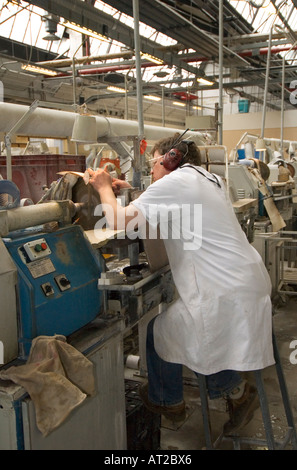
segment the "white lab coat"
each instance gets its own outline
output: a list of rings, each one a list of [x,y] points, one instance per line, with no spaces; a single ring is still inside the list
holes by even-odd
[[[221,181],[221,188],[193,168],[183,167],[172,172],[154,183],[137,199],[133,203],[153,227],[160,223],[161,231],[179,298],[157,317],[154,326],[154,335],[155,347],[160,357],[167,361],[184,364],[192,370],[206,375],[229,369],[240,371],[262,369],[274,363],[272,340],[271,284],[269,276],[259,254],[249,243],[237,220],[232,207]],[[195,208],[195,219],[191,218],[192,228],[189,224],[189,204]],[[186,214],[180,225],[177,207],[186,209]],[[197,169],[209,178],[214,176],[197,166]],[[168,218],[171,231],[166,229]],[[172,209],[168,216],[168,206]],[[181,231],[183,239],[178,235]]]

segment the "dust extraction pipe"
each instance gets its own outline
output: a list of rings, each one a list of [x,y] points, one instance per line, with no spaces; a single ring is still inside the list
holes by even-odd
[[[7,236],[10,232],[21,229],[31,227],[53,221],[62,221],[69,224],[76,211],[76,206],[70,201],[55,201],[53,202],[49,202],[45,204],[26,206],[3,211],[0,211],[0,236]]]
[[[19,129],[17,134],[23,136],[50,138],[71,138],[75,119],[77,113],[44,108],[37,108],[28,118],[24,124]],[[137,121],[131,121],[112,118],[107,118],[99,116],[95,116],[97,129],[97,139],[106,137],[137,136],[139,132]],[[8,133],[25,113],[29,110],[28,106],[0,102],[0,132]],[[148,125],[144,125],[144,132],[146,140],[150,140],[154,141],[162,138],[171,136],[176,132],[181,132],[181,129],[169,128]],[[205,142],[202,133],[195,131],[189,131],[185,136],[185,138],[190,136],[198,145],[204,145]]]

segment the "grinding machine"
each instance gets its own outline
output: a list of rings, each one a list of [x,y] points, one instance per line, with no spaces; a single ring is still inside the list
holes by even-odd
[[[145,247],[143,241],[129,239],[123,231],[114,231],[107,228],[94,229],[100,217],[94,216],[94,209],[100,202],[99,196],[90,185],[86,186],[80,174],[65,174],[61,177],[65,182],[70,176],[72,199],[62,200],[48,200],[38,204],[20,206],[18,189],[13,182],[2,180],[2,202],[5,197],[10,201],[0,211],[0,254],[1,258],[0,277],[1,314],[0,319],[0,335],[3,368],[26,363],[33,340],[37,337],[63,335],[69,343],[91,360],[95,367],[96,395],[85,400],[66,421],[44,438],[36,425],[34,406],[26,391],[20,386],[0,379],[0,449],[127,449],[125,410],[125,359],[124,346],[125,338],[136,329],[139,336],[139,347],[144,353],[145,331],[148,320],[158,313],[163,303],[170,302],[174,295],[174,288],[164,249],[161,240],[148,241]],[[141,359],[140,374],[145,375],[145,362]]]

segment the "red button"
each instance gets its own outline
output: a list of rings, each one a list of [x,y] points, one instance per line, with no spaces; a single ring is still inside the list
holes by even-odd
[[[45,243],[41,243],[41,246],[42,250],[46,250],[47,248],[47,244]]]

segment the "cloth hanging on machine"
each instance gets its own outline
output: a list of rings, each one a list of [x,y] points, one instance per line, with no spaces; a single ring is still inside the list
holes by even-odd
[[[4,380],[10,380],[24,388],[30,396],[34,404],[36,417],[36,425],[45,437],[61,424],[73,410],[83,402],[87,396],[95,395],[95,385],[93,365],[84,355],[66,342],[66,338],[61,335],[50,336],[39,336],[33,340],[29,356],[26,364],[19,366],[13,366],[0,372],[0,378]]]

